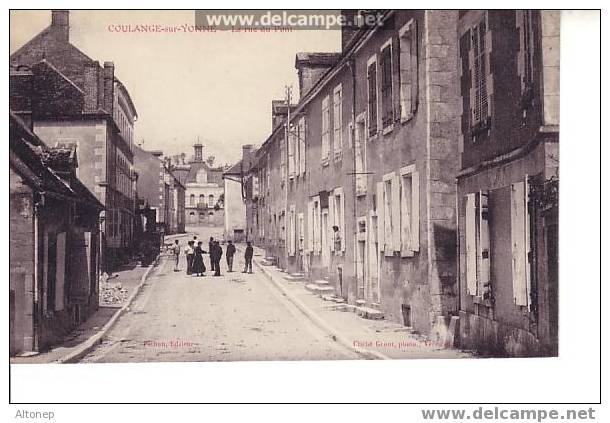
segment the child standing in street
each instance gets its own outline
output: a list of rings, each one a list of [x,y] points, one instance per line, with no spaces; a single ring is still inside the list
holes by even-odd
[[[175,240],[175,243],[173,247],[173,253],[175,261],[174,272],[179,271],[178,264],[179,266],[179,260],[181,249],[181,248],[179,245],[179,240]]]

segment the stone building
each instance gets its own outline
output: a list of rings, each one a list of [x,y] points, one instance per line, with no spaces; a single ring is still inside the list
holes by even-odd
[[[460,169],[457,180],[459,236],[459,283],[460,342],[463,347],[475,349],[498,356],[556,355],[558,326],[558,255],[559,73],[559,11],[513,10],[509,11],[479,10],[460,12],[458,29],[459,43],[461,104]]]
[[[252,171],[257,177],[258,188],[247,201],[253,211],[248,213],[248,229],[279,265],[292,273],[303,273],[321,286],[330,286],[335,296],[357,305],[363,315],[392,319],[423,333],[444,331],[457,311],[455,180],[458,171],[459,101],[457,11],[387,11],[383,13],[384,26],[374,29],[344,30],[341,53],[298,53],[295,62],[299,76],[300,100],[290,111],[290,118],[275,118],[272,133],[257,152]]]
[[[52,11],[51,24],[11,55],[10,90],[11,109],[26,122],[32,125],[34,131],[48,146],[75,146],[82,165],[77,169],[79,178],[105,207],[100,241],[103,253],[102,266],[109,271],[117,264],[128,259],[131,253],[135,202],[135,176],[133,170],[133,134],[137,113],[133,102],[126,88],[116,77],[113,62],[105,62],[102,66],[70,43],[69,11]]]
[[[158,228],[165,234],[183,233],[185,229],[185,186],[173,172],[173,165],[168,158],[163,158],[163,151],[147,151],[136,145],[133,149],[134,153],[134,167],[138,174],[137,183],[137,195],[140,202],[144,202],[144,206],[148,205],[155,212]]]
[[[194,150],[194,154],[188,162],[188,174],[186,178],[186,224],[195,226],[199,225],[214,226],[224,226],[224,189],[222,177],[224,169],[221,167],[212,167],[209,163],[204,160],[203,149],[203,145],[198,143],[193,146]]]
[[[223,173],[224,187],[224,205],[225,221],[224,236],[226,240],[231,240],[237,242],[245,241],[248,233],[247,225],[248,219],[246,218],[247,210],[246,199],[252,199],[252,195],[246,197],[247,178],[253,176],[250,167],[256,151],[253,145],[244,145],[242,149],[242,159],[238,162],[229,168]]]
[[[10,225],[9,273],[10,355],[42,351],[62,340],[65,335],[97,310],[99,302],[99,247],[100,225],[99,216],[104,207],[94,195],[77,178],[78,161],[76,147],[47,147],[18,116],[10,111],[9,145]]]

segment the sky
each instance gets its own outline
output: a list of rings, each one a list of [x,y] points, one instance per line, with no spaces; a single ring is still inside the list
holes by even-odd
[[[70,12],[70,42],[94,60],[114,62],[116,75],[127,88],[135,104],[139,116],[135,129],[136,143],[144,140],[143,147],[148,150],[160,150],[169,155],[185,152],[189,157],[192,153],[192,145],[199,139],[204,145],[204,156],[215,155],[217,164],[236,162],[241,156],[241,145],[246,144],[261,145],[271,132],[271,100],[284,98],[285,85],[292,85],[293,96],[298,96],[298,78],[294,65],[295,53],[302,51],[340,51],[340,32],[335,30],[303,31],[268,33],[232,33],[227,31],[190,33],[119,33],[108,30],[110,25],[190,25],[194,23],[194,11],[92,11],[82,10]],[[10,22],[10,51],[13,52],[51,23],[50,11],[13,11]]]

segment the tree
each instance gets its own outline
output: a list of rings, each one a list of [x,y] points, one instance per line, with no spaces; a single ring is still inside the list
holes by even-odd
[[[207,164],[211,167],[213,167],[215,159],[215,156],[211,155],[206,159]]]

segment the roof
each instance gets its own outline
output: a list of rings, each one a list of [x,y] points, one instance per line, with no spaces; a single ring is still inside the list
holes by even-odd
[[[226,174],[228,176],[237,175],[241,175],[242,171],[242,160],[239,161],[233,165],[223,173],[223,178]]]
[[[299,67],[304,64],[308,64],[312,66],[316,66],[327,67],[333,66],[338,61],[341,56],[341,53],[333,52],[300,52],[296,54],[295,61],[295,67]]]
[[[9,110],[10,126],[10,147],[9,158],[10,164],[33,188],[43,192],[52,193],[61,198],[71,200],[101,210],[105,208],[95,196],[72,173],[70,168],[76,160],[75,152],[70,148],[61,147],[52,149],[46,146],[25,124],[17,115]]]

